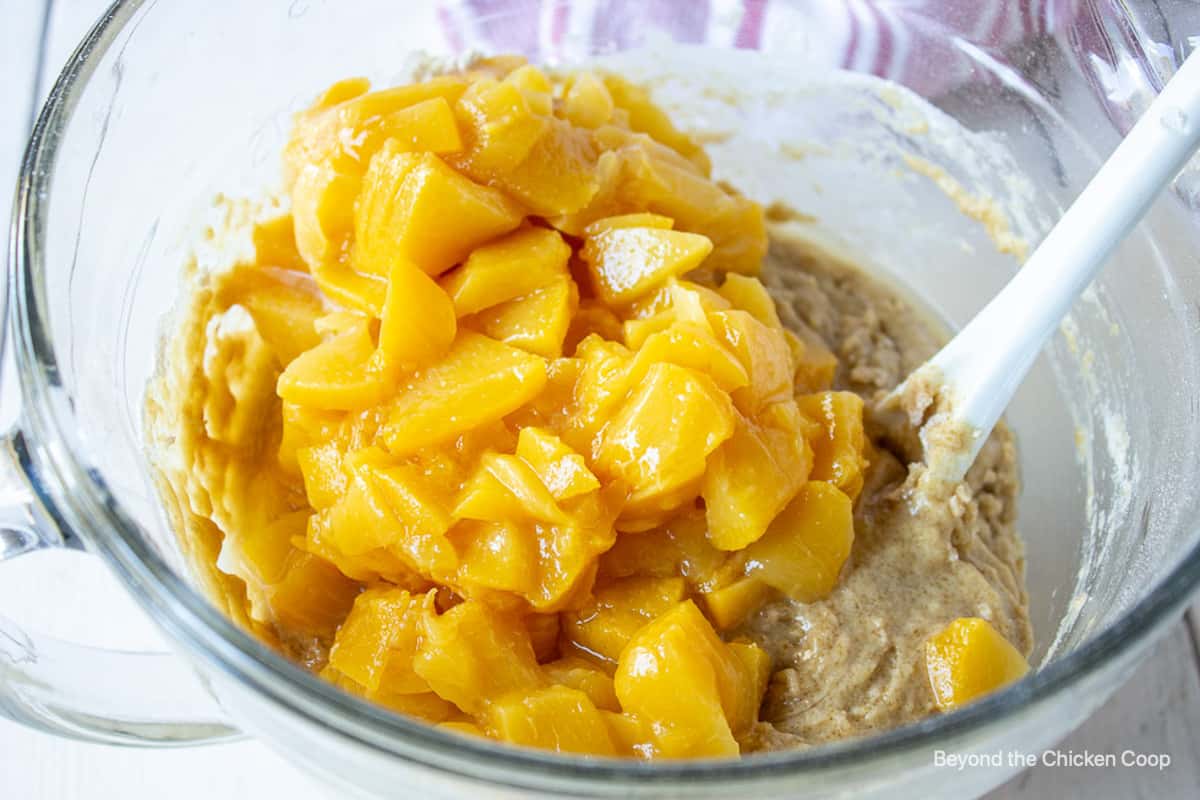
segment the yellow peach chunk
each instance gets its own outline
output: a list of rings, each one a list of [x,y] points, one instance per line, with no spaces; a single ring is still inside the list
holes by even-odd
[[[558,359],[563,353],[563,347],[578,300],[578,291],[573,281],[566,277],[560,277],[555,282],[524,297],[502,303],[480,312],[469,319],[468,324],[486,335],[548,359]]]
[[[615,106],[626,111],[629,116],[629,126],[632,130],[645,133],[689,159],[701,173],[707,176],[710,168],[710,162],[702,147],[694,140],[676,128],[667,114],[654,104],[646,90],[616,75],[605,74],[603,81]]]
[[[306,275],[278,267],[241,265],[235,268],[220,285],[219,303],[231,305],[240,305],[248,311],[258,332],[271,350],[278,356],[281,365],[285,366],[299,354],[320,344],[321,339],[314,327],[314,321],[325,313],[325,305],[317,285]]]
[[[293,132],[284,153],[285,171],[291,179],[308,163],[326,163],[349,174],[356,166],[360,171],[385,141],[391,138],[403,138],[414,123],[437,134],[421,136],[422,143],[441,148],[453,142],[453,133],[443,125],[445,118],[444,110],[429,105],[414,113],[412,108],[438,98],[453,104],[467,87],[467,81],[460,76],[448,75],[368,93],[369,84],[362,81],[347,81],[336,84],[310,109],[297,115]],[[434,149],[429,145],[414,149]]]
[[[458,580],[467,590],[468,596],[476,596],[472,589],[496,590],[526,595],[535,590],[538,541],[526,525],[486,520],[465,519],[452,529],[450,537],[455,543],[460,563]]]
[[[744,550],[747,573],[800,602],[811,603],[827,597],[837,585],[843,565],[849,556],[854,538],[852,502],[843,492],[825,481],[808,481],[789,505],[777,516],[763,536]]]
[[[487,453],[482,456],[479,471],[464,488],[454,512],[454,516],[465,519],[525,521],[532,520],[563,524],[569,521],[554,497],[538,475],[526,461],[514,455]]]
[[[724,281],[717,291],[731,303],[734,308],[748,312],[764,325],[777,330],[783,329],[774,301],[759,279],[735,273],[726,274]]]
[[[604,580],[639,575],[662,577],[684,576],[690,587],[700,592],[709,591],[725,570],[728,559],[727,554],[713,547],[707,537],[707,526],[703,510],[695,510],[675,516],[663,527],[633,535],[619,536],[615,545],[601,557],[600,573]]]
[[[332,506],[346,490],[348,483],[347,473],[343,469],[345,453],[340,444],[336,442],[324,442],[311,446],[303,447],[296,451],[298,465],[303,477],[306,497],[313,508],[320,510]]]
[[[310,516],[306,534],[297,544],[302,549],[330,563],[346,577],[368,584],[378,584],[383,581],[412,592],[427,591],[430,587],[430,581],[420,575],[410,566],[390,551],[382,549],[374,549],[360,555],[351,556],[343,553],[328,541],[330,535],[321,514]]]
[[[1023,655],[986,620],[972,617],[955,619],[946,628],[930,637],[925,644],[926,666],[935,701],[939,709],[946,711],[962,706],[1018,680],[1028,672],[1029,666]]]
[[[288,213],[256,224],[252,232],[252,240],[255,251],[255,262],[260,265],[298,271],[308,271],[308,266],[296,247],[294,222],[292,214]]]
[[[534,398],[546,383],[546,363],[544,359],[470,331],[460,331],[455,343],[441,361],[412,375],[401,388],[384,425],[382,434],[390,450],[395,454],[410,453],[420,448],[450,440],[471,429],[505,416]]]
[[[841,391],[803,395],[796,398],[800,411],[821,426],[820,434],[811,439],[814,455],[811,477],[815,480],[828,481],[844,491],[853,501],[862,489],[867,462],[864,453],[866,444],[863,419],[863,399],[852,392]]]
[[[340,174],[327,164],[318,162],[303,165],[292,184],[290,192],[297,250],[312,271],[324,264],[336,262],[345,251],[354,230],[354,205],[362,180],[357,174]]]
[[[615,106],[610,91],[597,76],[588,72],[580,72],[572,77],[563,96],[563,114],[572,124],[586,128],[597,128],[611,120]]]
[[[756,644],[746,641],[734,641],[727,644],[728,651],[739,664],[740,682],[740,690],[735,709],[730,714],[731,726],[736,733],[749,729],[758,720],[761,703],[767,689],[772,671],[770,654]]]
[[[459,151],[464,147],[453,110],[445,97],[434,97],[427,100],[390,112],[386,123],[390,141],[395,141],[400,148],[410,152],[451,153]]]
[[[360,589],[360,584],[343,575],[338,569],[326,561],[306,552],[294,551],[288,562],[284,578],[270,587],[268,601],[273,618],[280,624],[296,632],[319,636],[331,635],[349,612]]]
[[[489,702],[512,692],[528,692],[545,685],[545,678],[537,664],[528,634],[517,619],[477,601],[467,600],[440,614],[427,602],[422,618],[421,633],[414,661],[414,671],[427,681],[436,693],[469,714],[481,714]]]
[[[612,677],[587,660],[574,656],[566,657],[544,664],[543,668],[549,680],[553,683],[569,687],[584,692],[598,709],[616,712],[620,712],[620,706],[616,696]]]
[[[674,222],[671,218],[647,212],[638,212],[602,218],[587,225],[583,230],[585,236],[592,237],[614,229],[635,228],[647,228],[663,230],[671,230],[674,226]]]
[[[610,736],[619,755],[649,760],[658,757],[660,753],[654,743],[655,733],[654,727],[646,721],[632,714],[611,712],[602,710],[600,712],[608,728]]]
[[[627,511],[631,513],[665,511],[698,494],[698,483],[704,472],[708,455],[733,434],[734,413],[728,398],[708,377],[674,364],[660,363],[650,368],[641,384],[634,389],[609,421],[599,448],[595,466],[602,478],[622,480],[633,490]]]
[[[796,391],[802,394],[823,392],[829,390],[833,384],[838,365],[838,359],[817,333],[802,324],[795,330],[786,330],[784,334],[792,351],[794,363],[796,367],[794,379]]]
[[[739,414],[733,435],[712,455],[705,473],[701,493],[705,501],[710,541],[721,550],[740,550],[761,537],[777,514],[790,502],[808,478],[813,462],[812,450],[799,430],[770,431]]]
[[[503,80],[507,83],[517,87],[525,97],[531,109],[535,113],[543,115],[550,115],[553,110],[553,98],[554,86],[546,75],[538,68],[532,65],[526,64],[516,68],[505,76]]]
[[[636,576],[615,580],[595,591],[593,600],[577,611],[562,614],[564,641],[577,652],[610,664],[615,664],[626,646],[641,628],[660,615],[673,608],[685,598],[686,584],[682,578],[674,577],[660,578]]]
[[[497,700],[488,706],[484,715],[484,726],[490,735],[502,741],[560,752],[613,756],[616,752],[604,720],[588,695],[576,689],[557,685],[535,690],[525,694],[513,693]]]
[[[291,139],[284,151],[285,175],[291,194],[297,249],[311,269],[337,260],[353,231],[353,209],[368,162],[386,140],[393,140],[394,149],[433,149],[444,152],[461,146],[453,119],[446,120],[445,106],[423,104],[427,101],[453,102],[466,86],[464,79],[450,76],[370,93],[352,94],[367,84],[352,84],[331,88],[315,107],[298,115]],[[422,108],[414,113],[411,109],[420,104]]]
[[[569,276],[566,266],[572,250],[557,231],[531,226],[516,231],[502,238],[474,250],[463,264],[441,280],[442,288],[451,296],[457,316],[465,316],[516,298],[520,298]]]
[[[345,333],[336,336],[301,354],[291,361],[278,379],[277,392],[284,400],[319,409],[340,410],[364,409],[382,402],[390,391],[392,385],[387,370],[372,360],[375,346],[365,323]]]
[[[383,500],[398,523],[401,534],[390,550],[423,574],[435,576],[449,572],[454,567],[454,558],[445,536],[452,522],[448,509],[449,501],[446,490],[438,485],[423,467],[409,462],[391,465],[367,465],[364,470],[368,479]]]
[[[770,328],[753,317],[749,312],[737,310],[725,310],[708,313],[708,317],[718,337],[736,354],[748,373],[750,384],[733,392],[734,402],[743,414],[754,415],[764,406],[792,398],[794,373],[790,351],[781,331]]]
[[[455,310],[450,298],[437,283],[425,273],[407,262],[398,259],[391,269],[386,298],[382,313],[379,337],[379,348],[386,361],[397,366],[411,368],[425,365],[442,356],[453,343],[457,330]]]
[[[360,273],[340,263],[315,266],[313,270],[313,277],[324,294],[337,303],[351,309],[365,313],[374,318],[381,318],[386,303],[387,283],[382,277]]]
[[[706,614],[716,630],[723,631],[735,627],[766,602],[771,596],[772,588],[754,576],[739,579],[725,586],[713,590],[702,595]]]
[[[526,598],[532,607],[543,613],[578,607],[592,588],[597,569],[597,557],[612,547],[616,537],[614,523],[627,494],[622,486],[607,486],[602,489],[564,502],[564,510],[570,520],[567,524],[537,525],[538,547],[538,590]]]
[[[555,499],[562,501],[600,489],[600,482],[588,468],[583,457],[564,443],[561,439],[549,430],[527,426],[520,431],[516,452],[535,472]]]
[[[412,154],[403,152],[389,141],[372,159],[363,182],[363,192],[356,211],[355,265],[362,272],[387,275],[396,257],[405,259],[431,275],[439,275],[464,259],[479,245],[517,228],[523,217],[520,207],[497,190],[477,184],[453,170],[432,153]]]
[[[524,161],[536,143],[545,135],[549,125],[548,112],[539,113],[532,108],[528,96],[516,82],[484,79],[474,82],[456,104],[456,113],[467,134],[468,146],[465,152],[454,162],[456,166],[467,164],[479,171],[511,170]]]
[[[401,589],[387,588],[383,589],[368,589],[356,598],[350,613],[339,628],[329,655],[329,664],[372,693],[383,688],[393,694],[417,694],[430,692],[429,685],[413,671],[412,666],[420,624],[421,600]]]
[[[611,306],[627,303],[651,291],[671,277],[682,275],[700,265],[712,250],[712,243],[708,238],[699,234],[645,227],[608,229],[588,238],[581,254],[589,267],[597,292]]]
[[[708,325],[682,321],[671,323],[667,328],[647,336],[638,348],[630,369],[628,379],[632,385],[642,380],[654,363],[669,363],[688,368],[708,376],[726,393],[746,386],[749,382],[748,372],[736,355],[721,341],[716,338]]]
[[[348,474],[344,491],[337,500],[312,518],[309,533],[314,542],[350,558],[373,555],[378,551],[386,551],[416,573],[434,577],[454,571],[456,561],[452,546],[443,536],[451,523],[435,490],[413,465],[403,464],[386,467],[343,463],[342,470]]]
[[[759,689],[758,668],[746,655],[735,654],[718,636],[691,601],[684,601],[639,631],[621,654],[613,684],[624,711],[650,722],[655,730],[654,744],[661,755],[668,757],[737,756],[739,750],[735,735],[754,721],[761,695],[754,696]]]

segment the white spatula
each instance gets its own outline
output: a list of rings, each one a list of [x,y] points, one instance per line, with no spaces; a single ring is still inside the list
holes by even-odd
[[[940,352],[909,376],[891,396],[897,399],[919,382],[941,382],[941,397],[949,401],[946,413],[951,424],[965,429],[969,446],[951,451],[940,448],[926,451],[927,467],[949,481],[961,480],[1037,356],[1079,294],[1095,278],[1109,255],[1144,215],[1162,189],[1176,176],[1200,143],[1200,55],[1192,54],[1015,276]]]

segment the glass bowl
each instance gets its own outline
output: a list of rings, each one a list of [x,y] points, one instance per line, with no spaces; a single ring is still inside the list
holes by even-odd
[[[517,52],[551,67],[599,60],[651,79],[655,95],[710,142],[717,172],[764,202],[783,201],[817,221],[810,232],[911,291],[923,306],[952,326],[967,320],[1006,280],[1187,52],[1188,4],[1109,2],[780,2],[772,0],[474,0],[431,2],[276,0],[191,4],[126,0],[113,5],[72,56],[38,120],[22,169],[10,247],[8,300],[23,401],[22,419],[5,441],[0,557],[61,545],[96,551],[181,655],[90,649],[23,630],[0,617],[0,713],[63,735],[120,743],[191,744],[249,732],[338,787],[370,794],[423,791],[431,796],[586,796],[803,797],[854,791],[862,796],[969,797],[999,784],[1018,768],[1010,764],[959,772],[937,767],[934,752],[1038,751],[1056,742],[1107,698],[1181,609],[1200,580],[1197,482],[1200,273],[1195,269],[1197,173],[1187,169],[1076,307],[1027,379],[1007,416],[1020,441],[1024,489],[1020,501],[1038,668],[1021,681],[965,709],[864,739],[728,761],[648,763],[557,756],[456,737],[353,698],[285,660],[236,627],[195,588],[148,474],[140,411],[165,316],[178,297],[181,266],[214,221],[214,196],[253,197],[276,185],[290,115],[334,79],[359,73],[389,83],[418,67],[475,53]]]

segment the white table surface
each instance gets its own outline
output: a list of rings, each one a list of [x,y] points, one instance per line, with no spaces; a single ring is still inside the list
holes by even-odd
[[[259,800],[270,797],[321,798],[329,795],[263,745],[254,741],[184,750],[144,750],[106,747],[58,739],[0,720],[0,800],[45,800],[170,798],[177,800],[208,798]],[[1059,746],[1064,750],[1116,753],[1129,749],[1172,756],[1168,770],[1033,767],[990,796],[994,800],[1018,798],[1087,798],[1091,799],[1196,797],[1200,790],[1200,604],[1164,638],[1128,684],[1088,722]],[[68,55],[107,3],[103,0],[0,0],[0,219],[7,220],[18,159],[35,112]],[[126,642],[154,641],[156,634],[101,568],[84,556],[49,553],[0,566],[0,608],[20,621],[32,620],[55,633],[100,639],[115,636]],[[2,395],[5,421],[12,417],[12,383],[6,371]]]

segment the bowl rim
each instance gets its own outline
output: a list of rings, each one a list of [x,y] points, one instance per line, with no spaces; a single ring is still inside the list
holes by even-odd
[[[1200,542],[1146,595],[1100,633],[1009,687],[965,708],[871,736],[794,751],[751,754],[738,759],[653,762],[568,756],[509,746],[450,733],[381,708],[341,690],[282,657],[232,622],[169,566],[140,533],[138,524],[123,510],[101,476],[76,457],[69,444],[74,427],[69,395],[59,376],[48,320],[44,275],[46,212],[60,138],[101,59],[144,6],[155,6],[155,0],[116,0],[93,26],[69,58],[39,114],[20,168],[10,236],[8,302],[13,312],[13,344],[21,378],[23,424],[32,435],[29,444],[44,485],[36,487],[65,523],[101,553],[148,614],[195,659],[204,662],[292,713],[376,751],[461,776],[522,789],[551,782],[559,789],[575,783],[572,788],[694,784],[746,786],[749,780],[807,776],[860,768],[940,746],[953,751],[956,740],[1008,722],[1144,648],[1183,607],[1200,582]]]

